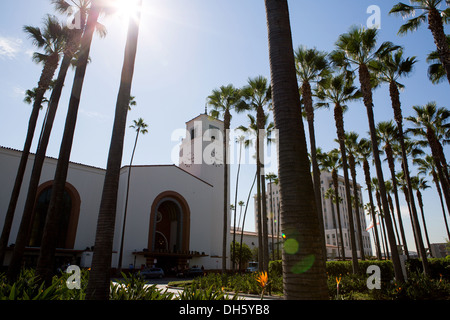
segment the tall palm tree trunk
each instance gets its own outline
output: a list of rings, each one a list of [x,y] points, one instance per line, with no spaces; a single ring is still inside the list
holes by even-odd
[[[390,192],[387,192],[388,201],[390,209],[390,211],[392,214],[392,220],[394,225],[394,229],[397,241],[399,242],[397,243],[401,243],[401,240],[397,225],[394,212],[395,212],[394,207],[393,201],[391,196]]]
[[[32,143],[41,106],[45,93],[49,87],[52,79],[58,66],[59,58],[59,53],[54,53],[48,57],[41,74],[33,104],[32,111],[30,115],[26,137],[14,184],[3,227],[2,234],[0,238],[0,267],[3,263],[5,254],[10,234],[12,224],[25,172]]]
[[[252,184],[251,188],[250,188],[247,200],[243,218],[242,225],[241,233],[240,238],[240,242],[239,261],[239,269],[241,270],[243,266],[242,265],[242,249],[243,239],[244,229],[247,212],[248,206],[253,188],[257,179],[257,174],[255,174],[255,177]]]
[[[395,204],[399,223],[400,233],[404,251],[408,259],[409,259],[409,252],[408,250],[406,238],[402,221],[401,212],[398,193],[398,185],[396,176],[395,172],[395,168],[394,161],[392,155],[392,150],[390,146],[389,146],[386,151],[391,175],[394,197]]]
[[[75,73],[69,105],[67,113],[66,121],[53,183],[51,196],[44,229],[39,260],[38,272],[47,283],[50,281],[53,267],[53,263],[56,246],[59,217],[63,204],[63,198],[67,176],[68,169],[79,104],[90,51],[91,44],[100,9],[97,1],[93,1],[91,7],[85,31],[82,38],[77,67]]]
[[[407,203],[409,215],[410,215],[410,220],[413,221],[411,205],[409,200],[409,196],[406,185],[404,186],[402,186],[402,191],[404,194],[406,204]],[[414,229],[414,225],[412,225],[413,237],[414,237],[415,245],[417,253],[419,253],[419,246],[417,241],[416,230]]]
[[[416,234],[416,239],[417,247],[419,254],[422,259],[423,270],[425,275],[429,274],[428,262],[426,258],[426,253],[424,248],[418,220],[417,212],[413,195],[411,179],[408,162],[404,138],[403,123],[402,125],[403,118],[402,114],[400,101],[398,88],[395,82],[391,82],[389,87],[393,110],[394,110],[394,118],[397,123],[399,140],[401,146],[402,156],[402,167],[404,171],[405,175],[408,197],[410,201],[411,211],[411,215],[413,224],[414,234]]]
[[[120,274],[122,269],[123,253],[123,247],[125,235],[126,224],[127,212],[129,196],[129,192],[131,175],[132,165],[136,148],[140,131],[140,129],[138,129],[136,135],[135,141],[133,149],[128,172],[127,177],[127,185],[125,203],[124,213],[122,227],[121,241],[120,243],[119,256],[117,270],[118,268],[118,274]]]
[[[138,4],[137,16],[135,20],[130,17],[120,86],[117,100],[115,117],[104,184],[97,225],[97,227],[92,264],[88,285],[86,291],[86,299],[91,300],[108,300],[110,291],[110,275],[114,233],[118,189],[123,151],[123,147],[128,109],[129,105],[137,48],[139,32],[140,14],[142,4],[142,0],[140,0]]]
[[[338,222],[339,233],[341,248],[341,257],[344,262],[346,259],[345,250],[345,246],[343,236],[341,218],[340,209],[339,192],[338,177],[337,170],[334,169],[332,172],[332,176],[334,188],[336,205],[337,218]]]
[[[447,233],[448,239],[450,239],[450,232],[446,215],[443,198],[442,192],[439,184],[439,180],[437,174],[434,169],[435,168],[432,168],[432,172],[433,180],[435,183],[436,188],[439,195],[442,211],[445,224]]]
[[[377,221],[375,211],[375,207],[373,197],[371,181],[370,169],[369,164],[367,159],[364,159],[363,163],[363,167],[365,175],[365,179],[368,193],[369,196],[370,210],[374,227],[375,240],[376,252],[378,260],[381,260],[381,253],[380,242],[378,234],[378,227],[376,221]]]
[[[267,210],[266,187],[265,181],[264,160],[264,145],[265,129],[264,131],[265,116],[263,108],[260,105],[257,109],[257,126],[258,130],[257,135],[258,137],[257,142],[259,145],[257,158],[259,162],[260,166],[260,174],[259,178],[261,182],[261,196],[262,218],[262,227],[263,235],[262,233],[263,240],[262,244],[263,250],[263,254],[262,271],[268,271],[269,259],[268,236],[268,219]]]
[[[32,112],[29,121],[28,131],[17,174],[13,191],[7,213],[4,228],[5,236],[1,244],[0,251],[2,252],[3,258],[0,262],[1,264],[4,258],[4,251],[6,247],[13,218],[24,175],[33,138],[39,111],[44,96],[57,69],[59,61],[59,53],[54,53],[48,57],[44,66],[38,86]],[[14,250],[8,270],[8,279],[13,282],[19,273],[24,252],[29,239],[29,229],[31,218],[31,214],[27,215],[23,215],[15,243]],[[9,224],[9,229],[5,229]]]
[[[235,206],[234,204],[235,209],[234,218],[234,222],[233,227],[234,225],[233,234],[233,243],[235,246],[236,242],[236,234],[237,230],[236,225],[236,220],[237,202],[237,198],[239,182],[239,178],[241,162],[242,148],[242,141],[240,141],[240,148],[238,166],[237,174],[236,178],[235,193]],[[236,259],[232,259],[232,270],[235,271],[236,267]],[[241,208],[241,213],[242,211],[242,206]]]
[[[450,215],[450,187],[447,179],[444,172],[445,171],[442,164],[440,155],[439,146],[435,133],[431,128],[427,128],[426,134],[429,145],[431,150],[435,165],[437,174],[440,182],[442,186],[442,189],[447,206],[447,208]]]
[[[272,186],[272,178],[270,178],[269,181],[269,196],[270,194],[269,201],[270,209],[269,213],[271,218],[270,219],[272,223],[271,224],[271,241],[272,257],[272,261],[276,260],[275,259],[274,240],[274,220],[273,205]]]
[[[391,249],[392,260],[394,268],[395,278],[400,282],[404,282],[404,277],[401,265],[391,219],[389,212],[389,208],[386,193],[385,183],[382,170],[379,152],[374,119],[373,108],[372,89],[370,79],[370,75],[366,65],[362,64],[359,69],[359,75],[362,93],[364,98],[364,104],[366,107],[373,150],[373,157],[375,161],[375,165],[378,179],[383,210],[385,213],[385,221],[389,242]]]
[[[360,249],[361,260],[365,261],[364,244],[362,236],[361,220],[360,213],[360,209],[358,193],[358,186],[356,178],[356,165],[354,156],[351,154],[349,154],[349,162],[353,185],[353,192],[354,202],[356,221],[357,230]]]
[[[224,154],[223,158],[224,172],[224,187],[223,218],[223,237],[222,260],[222,273],[226,272],[227,247],[228,229],[228,210],[229,206],[228,199],[228,180],[229,172],[228,149],[228,138],[229,138],[228,134],[230,126],[231,115],[230,114],[229,109],[225,109],[224,122],[223,149]]]
[[[78,31],[74,31],[71,36],[71,38],[66,47],[57,80],[53,89],[49,104],[47,117],[37,150],[31,175],[29,187],[24,209],[24,215],[31,215],[34,208],[38,187],[43,165],[45,158],[50,136],[63,88],[67,73],[73,58],[78,48],[81,35]],[[49,276],[45,279],[45,274],[41,274],[40,264],[41,260],[39,256],[37,267],[37,274],[42,280],[47,280],[48,284],[51,277]],[[52,270],[52,265],[46,269]]]
[[[389,242],[387,242],[385,226],[384,219],[385,214],[383,211],[381,203],[381,198],[379,190],[377,188],[376,193],[376,198],[379,211],[380,218],[381,224],[381,229],[380,233],[383,241],[382,244],[384,249],[385,255],[385,260],[388,259],[389,259],[390,255],[389,254],[389,250],[387,244]]]
[[[424,212],[423,206],[422,195],[420,191],[418,190],[417,189],[416,193],[419,205],[420,211],[421,211],[421,215],[423,226],[424,232],[428,247],[428,250],[431,257],[433,257],[431,250],[431,246],[429,238],[428,231],[426,225],[425,217]]]
[[[264,168],[264,164],[262,164],[261,169],[261,174],[260,179],[262,180],[261,183],[262,203],[263,235],[263,255],[264,259],[263,266],[263,271],[268,271],[269,259],[270,259],[269,255],[268,232],[268,220],[267,209],[266,192],[265,179]]]
[[[267,20],[272,87],[275,126],[278,130],[279,144],[278,149],[282,231],[286,236],[286,243],[293,245],[288,252],[283,249],[283,279],[285,299],[289,300],[302,299],[328,299],[327,281],[323,248],[320,229],[314,197],[314,190],[311,177],[305,134],[301,116],[300,97],[297,83],[288,5],[287,0],[265,0]]]
[[[263,271],[264,267],[264,255],[263,228],[262,207],[261,184],[261,178],[260,180],[261,175],[260,154],[260,145],[259,138],[260,140],[259,131],[256,134],[256,156],[257,166],[256,170],[257,180],[256,182],[257,186],[257,220],[258,246],[258,265],[259,271]]]
[[[348,163],[345,145],[345,134],[343,116],[343,111],[342,107],[338,104],[336,104],[334,110],[334,115],[341,155],[344,178],[347,205],[350,234],[350,243],[352,255],[352,270],[354,274],[358,274],[359,270],[358,258],[356,248],[356,244],[353,213],[351,197],[350,191],[350,187],[348,170]]]
[[[324,223],[323,218],[322,197],[321,193],[320,172],[317,160],[317,151],[315,138],[314,119],[314,111],[312,97],[311,86],[308,81],[304,81],[302,85],[302,90],[305,110],[307,115],[311,155],[311,162],[313,174],[313,183],[314,187],[316,204],[319,221],[321,228],[322,235],[325,239]],[[324,241],[324,251],[326,255],[327,253],[326,246]],[[327,258],[325,255],[325,259]]]

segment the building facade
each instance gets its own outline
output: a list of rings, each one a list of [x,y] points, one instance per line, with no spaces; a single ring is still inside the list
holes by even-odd
[[[186,123],[186,136],[180,145],[180,159],[178,165],[161,165],[125,166],[121,167],[113,248],[112,267],[117,269],[121,240],[123,235],[123,250],[122,269],[137,268],[147,265],[156,265],[168,271],[195,265],[202,266],[206,269],[217,269],[221,267],[222,259],[224,196],[224,167],[220,157],[220,145],[214,142],[214,135],[219,136],[223,130],[223,123],[202,114]],[[92,259],[96,228],[105,174],[105,169],[70,162],[66,186],[65,202],[57,252],[58,263],[68,263],[89,267]],[[57,159],[47,157],[42,170],[35,208],[30,229],[30,240],[26,252],[25,264],[34,264],[37,259],[53,182]],[[0,147],[0,174],[2,181],[0,188],[0,230],[2,229],[22,151]],[[29,158],[16,210],[8,244],[9,248],[3,264],[7,265],[11,256],[21,219],[34,157],[32,153]],[[128,174],[130,179],[125,231],[122,235],[127,189]],[[226,234],[229,238],[230,225],[228,221]],[[198,155],[205,156],[200,160],[196,159]]]
[[[321,172],[321,191],[322,207],[327,255],[329,259],[339,258],[340,236],[336,204],[326,196],[327,190],[334,187],[331,173],[325,172]],[[266,191],[266,203],[268,215],[268,233],[276,235],[280,233],[280,198],[278,185],[273,182],[267,184]],[[350,235],[349,223],[344,180],[343,176],[338,176],[340,202],[339,207],[344,245],[346,259],[351,257]],[[360,220],[363,242],[363,248],[365,256],[373,256],[369,232],[366,231],[366,223],[365,214],[363,208],[363,203],[361,187],[358,183],[358,196],[360,203]],[[254,198],[255,216],[255,226],[258,222],[257,203],[257,198],[255,194]],[[357,225],[356,215],[354,215],[355,232],[358,232]],[[360,258],[361,250],[357,240],[357,253]],[[353,183],[350,179],[351,189],[351,193],[353,196]]]

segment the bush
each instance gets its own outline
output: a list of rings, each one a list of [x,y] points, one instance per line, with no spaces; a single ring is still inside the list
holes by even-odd
[[[181,300],[238,300],[237,294],[231,296],[222,290],[218,290],[214,289],[214,286],[208,287],[210,288],[205,289],[201,287],[197,284],[194,284],[185,288],[179,295],[176,299]]]
[[[274,261],[270,261],[269,264],[269,273],[273,275],[274,276],[282,276],[282,260],[276,260]]]
[[[122,272],[123,280],[119,280],[116,284],[111,282],[110,299],[113,300],[172,300],[175,294],[157,288],[156,285],[147,285],[146,281],[138,274],[136,275],[132,274],[128,277]]]
[[[57,276],[53,277],[52,283],[48,288],[44,287],[44,283],[40,282],[34,270],[30,269],[25,269],[21,271],[16,282],[12,285],[8,283],[5,275],[0,275],[0,300],[83,300],[85,296],[85,289],[87,285],[88,274],[86,271],[82,271],[81,276],[81,290],[71,290],[67,288],[66,282],[70,274],[64,274],[59,277]]]
[[[441,278],[441,275],[445,280],[450,280],[450,255],[445,258],[429,258],[428,261],[430,272],[430,277],[437,280]],[[406,261],[406,266],[408,273],[422,273],[423,271],[422,263],[421,259],[411,259]]]
[[[232,275],[228,274],[208,274],[207,276],[195,278],[193,281],[193,286],[206,290],[211,288],[216,291],[225,291],[239,293],[254,294],[259,295],[262,289],[256,279],[257,273],[247,273],[245,274],[236,274]],[[277,275],[276,272],[269,272],[269,286],[266,293],[269,289],[272,294],[281,294],[283,291],[282,277]]]

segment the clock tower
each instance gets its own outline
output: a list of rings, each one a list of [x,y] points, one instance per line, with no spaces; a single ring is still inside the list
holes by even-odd
[[[224,199],[224,171],[223,146],[224,122],[211,117],[204,113],[191,120],[186,123],[186,136],[182,141],[180,148],[179,167],[209,184],[213,186],[212,206],[209,212],[202,212],[211,216],[213,223],[209,228],[212,236],[211,256],[217,258],[218,260],[222,258],[222,250],[223,246],[222,241],[217,242],[217,235],[223,235]],[[229,258],[230,230],[230,224],[231,220],[229,207],[228,205],[227,239],[227,255]],[[228,188],[226,203],[230,204],[230,174],[228,174],[228,179],[226,187]],[[229,264],[228,258],[227,265]]]
[[[224,172],[223,147],[223,122],[211,117],[206,114],[202,114],[186,123],[186,136],[182,141],[180,149],[179,167],[212,185],[216,188],[223,186]]]

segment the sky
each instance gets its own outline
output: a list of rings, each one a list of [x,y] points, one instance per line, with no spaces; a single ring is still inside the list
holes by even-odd
[[[129,112],[128,123],[141,117],[149,125],[148,134],[140,138],[134,161],[135,165],[178,164],[178,159],[172,159],[173,149],[178,150],[179,139],[171,137],[174,132],[185,127],[185,122],[204,112],[206,98],[215,88],[230,84],[239,87],[245,86],[249,78],[261,75],[270,78],[265,8],[263,0],[144,0],[143,10],[132,92],[138,105]],[[412,106],[435,101],[442,107],[450,108],[449,87],[447,81],[435,86],[428,79],[426,57],[435,47],[431,33],[425,25],[415,32],[404,36],[397,36],[398,29],[404,22],[401,17],[387,15],[395,1],[355,0],[318,0],[314,1],[290,0],[289,4],[294,49],[301,45],[329,52],[334,49],[336,40],[353,25],[365,26],[373,13],[367,9],[374,4],[380,8],[379,43],[390,41],[404,47],[406,56],[416,56],[418,60],[412,75],[402,81],[405,86],[401,99],[404,117],[412,115]],[[81,100],[71,156],[71,161],[104,168],[107,160],[123,58],[127,27],[124,16],[101,17],[108,31],[106,38],[94,37]],[[41,67],[30,60],[35,49],[23,30],[24,25],[41,26],[45,14],[56,14],[49,0],[2,1],[0,25],[0,92],[2,99],[0,106],[0,145],[21,150],[25,139],[31,107],[23,102],[24,92],[36,86],[41,72]],[[427,227],[432,244],[445,241],[446,234],[437,193],[433,187],[423,192]],[[58,157],[59,150],[74,73],[72,69],[68,74],[53,129],[47,153],[50,157]],[[324,152],[336,147],[336,132],[332,110],[317,110],[315,123],[316,143]],[[362,137],[368,137],[368,125],[366,111],[362,102],[351,103],[344,117],[346,131],[355,131]],[[387,86],[383,85],[374,92],[375,122],[394,119]],[[249,162],[242,164],[238,200],[246,201],[255,171],[255,165]],[[402,216],[409,247],[414,249],[414,241],[407,207],[401,194]],[[134,131],[128,128],[125,139],[123,163],[129,162],[134,141]],[[248,124],[247,115],[233,115],[231,128]],[[231,194],[234,203],[236,165],[231,165]],[[255,230],[254,220],[248,218],[245,230]],[[364,186],[363,170],[358,169],[358,182]],[[247,211],[253,217],[254,208],[252,200]],[[363,201],[368,203],[368,196],[364,190]],[[43,119],[43,111],[39,117],[38,129]],[[31,150],[36,151],[36,137]],[[387,180],[388,172],[386,166],[384,171]]]

